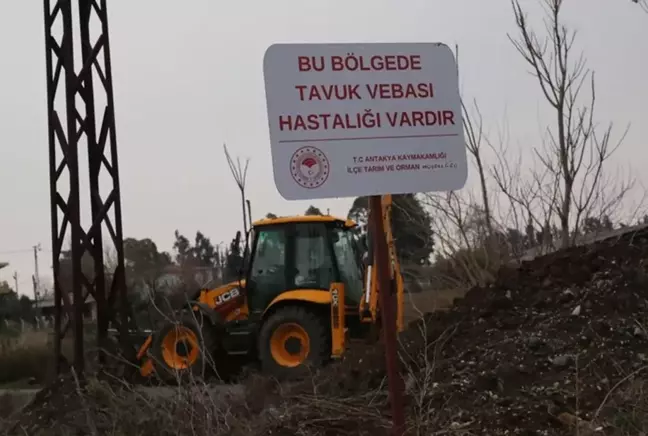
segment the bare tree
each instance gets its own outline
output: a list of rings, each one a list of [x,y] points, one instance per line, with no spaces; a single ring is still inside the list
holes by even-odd
[[[487,140],[484,131],[483,117],[477,102],[473,101],[472,114],[462,99],[461,103],[466,145],[472,167],[476,170],[479,181],[476,193],[467,188],[460,192],[434,193],[425,194],[422,201],[430,213],[436,240],[435,251],[453,271],[457,273],[461,280],[451,277],[438,277],[452,287],[468,287],[478,284],[482,285],[492,279],[492,272],[498,268],[501,261],[495,228],[496,224],[493,218],[491,199],[488,182],[489,178],[488,166],[483,155],[483,145]]]
[[[244,233],[247,234],[247,228],[248,222],[246,210],[246,199],[245,192],[247,172],[249,164],[249,158],[245,160],[245,164],[242,166],[238,156],[235,164],[229,153],[226,145],[224,143],[224,152],[233,177],[240,191],[242,204],[242,208],[244,228]],[[250,212],[249,203],[247,205],[247,211]]]
[[[482,207],[486,228],[490,238],[493,234],[493,222],[487,180],[486,169],[482,152],[482,146],[484,138],[483,125],[483,117],[476,101],[472,102],[476,115],[476,120],[474,120],[468,111],[462,99],[461,103],[462,107],[464,123],[464,129],[466,136],[466,147],[472,158],[478,174],[479,180]]]
[[[621,143],[625,133],[618,142],[612,142],[612,123],[600,131],[594,119],[596,97],[594,73],[588,69],[583,55],[574,55],[573,48],[576,32],[570,30],[562,23],[561,12],[564,0],[542,0],[546,10],[546,37],[541,37],[532,29],[518,0],[511,0],[519,36],[515,38],[508,37],[529,66],[554,114],[555,120],[547,129],[547,138],[543,148],[534,150],[543,172],[548,172],[548,183],[541,179],[541,187],[556,186],[555,192],[549,195],[550,209],[559,222],[561,247],[571,245],[582,218],[596,208],[610,208],[610,198],[617,205],[629,188],[629,184],[611,187],[607,186],[604,170],[605,164]],[[590,91],[589,97],[585,92],[588,87]],[[606,190],[609,195],[602,195]]]
[[[433,225],[438,243],[437,253],[448,259],[457,268],[464,270],[469,279],[469,283],[481,283],[483,278],[480,273],[472,274],[475,265],[469,265],[468,259],[463,259],[463,253],[471,253],[477,250],[486,249],[490,255],[494,254],[494,227],[488,181],[487,167],[482,152],[482,148],[485,138],[483,126],[483,118],[477,102],[473,100],[474,119],[462,97],[461,105],[466,147],[479,179],[479,200],[473,197],[469,191],[442,193],[429,193],[425,195],[423,201],[433,217]],[[457,45],[456,50],[457,67],[459,75],[459,49]]]
[[[473,101],[473,106],[476,116],[474,121],[464,102],[464,98],[461,98],[461,105],[464,131],[466,139],[466,147],[472,158],[479,177],[482,206],[485,222],[488,232],[488,236],[492,238],[493,230],[492,217],[484,160],[482,154],[482,145],[484,137],[483,126],[483,118],[476,100]],[[457,65],[457,74],[460,75],[459,64],[459,45],[455,46],[455,54]]]
[[[466,288],[476,285],[483,285],[493,280],[493,272],[501,265],[498,253],[486,244],[491,238],[486,229],[484,217],[484,212],[476,198],[466,192],[427,193],[422,200],[430,212],[432,225],[435,236],[435,253],[437,260],[441,259],[455,274],[445,274],[450,271],[436,271],[434,279],[449,287]]]
[[[545,249],[554,249],[553,240],[551,232],[546,230],[551,229],[553,212],[559,180],[557,176],[541,166],[539,171],[536,164],[529,167],[537,169],[533,171],[528,171],[521,156],[510,149],[507,132],[500,132],[498,140],[495,144],[487,139],[489,145],[494,151],[497,158],[491,169],[492,176],[506,206],[498,208],[499,214],[498,219],[502,226],[508,229],[524,230],[526,237],[526,245],[531,245],[541,252]],[[536,237],[537,230],[543,233],[544,238],[538,241]]]
[[[644,11],[648,13],[648,0],[630,0],[634,3],[639,5]]]

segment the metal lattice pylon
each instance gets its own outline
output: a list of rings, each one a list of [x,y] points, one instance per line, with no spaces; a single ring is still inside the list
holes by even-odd
[[[49,155],[55,307],[55,351],[57,358],[57,374],[61,371],[61,343],[71,326],[73,332],[75,369],[81,375],[85,367],[83,311],[89,295],[96,301],[97,321],[97,340],[100,350],[106,346],[108,330],[112,322],[119,331],[124,349],[130,354],[132,348],[126,342],[129,309],[126,293],[118,165],[106,0],[79,0],[75,2],[78,21],[79,38],[74,37],[74,13],[72,0],[44,0],[48,111]],[[79,149],[87,146],[90,199],[90,224],[84,228],[81,218],[79,168]],[[71,244],[70,258],[71,279],[66,284],[61,281],[63,246],[69,229]],[[104,263],[104,245],[108,241],[114,248],[113,271],[106,271]],[[75,41],[81,56],[77,73],[75,67]],[[105,355],[100,352],[100,362],[105,361]],[[92,30],[91,21],[99,23]]]

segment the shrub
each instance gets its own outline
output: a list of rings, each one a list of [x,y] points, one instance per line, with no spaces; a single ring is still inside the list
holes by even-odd
[[[49,333],[45,331],[37,331],[33,332],[26,332],[16,337],[12,335],[4,335],[0,336],[0,384],[4,384],[18,381],[26,379],[32,379],[38,383],[44,382],[48,375],[53,357],[53,353]]]

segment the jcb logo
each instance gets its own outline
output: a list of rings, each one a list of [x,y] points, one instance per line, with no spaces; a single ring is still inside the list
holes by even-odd
[[[339,303],[339,293],[337,289],[333,289],[332,292],[332,303],[333,307],[337,307]]]
[[[238,288],[235,288],[231,290],[220,295],[216,297],[215,302],[216,305],[220,305],[226,303],[239,296],[240,292]]]
[[[332,323],[332,328],[339,328],[340,322],[340,316],[338,308],[339,304],[339,292],[336,288],[331,291],[331,301]]]

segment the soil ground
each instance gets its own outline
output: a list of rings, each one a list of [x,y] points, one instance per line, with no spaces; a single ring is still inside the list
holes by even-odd
[[[411,392],[418,391],[418,404],[436,410],[437,420],[452,422],[464,429],[492,434],[561,434],[566,416],[578,416],[587,421],[605,422],[612,392],[642,375],[648,362],[648,235],[645,231],[610,239],[591,246],[573,248],[527,262],[519,268],[505,268],[500,271],[495,283],[486,288],[473,288],[449,310],[430,313],[422,321],[414,322],[401,338],[401,356],[405,362],[406,383]],[[384,354],[382,348],[353,349],[339,368],[330,389],[350,394],[378,387],[384,380]],[[423,393],[417,384],[422,378],[426,380]]]
[[[639,435],[648,432],[648,397],[644,392],[648,360],[648,232],[642,231],[559,252],[524,263],[518,268],[502,268],[495,282],[487,287],[472,289],[445,310],[438,310],[412,322],[399,339],[408,418],[408,433],[414,435],[444,434],[465,435]],[[246,382],[245,404],[232,402],[219,427],[199,427],[187,417],[187,405],[196,401],[196,396],[170,407],[162,416],[154,410],[167,410],[158,405],[125,408],[123,402],[109,401],[83,388],[83,396],[70,382],[43,391],[18,420],[19,425],[28,425],[34,435],[46,428],[61,434],[62,425],[90,434],[88,426],[123,426],[134,434],[186,434],[188,422],[193,423],[189,434],[248,435],[382,435],[388,433],[390,409],[385,387],[384,350],[380,343],[354,347],[339,364],[332,365],[298,384],[282,385],[265,379],[258,383]],[[415,295],[420,312],[430,311],[440,304],[440,294],[426,303],[424,295]],[[189,415],[195,419],[224,412],[197,413],[194,407]],[[116,422],[105,415],[122,416]],[[86,410],[81,419],[78,410]]]

